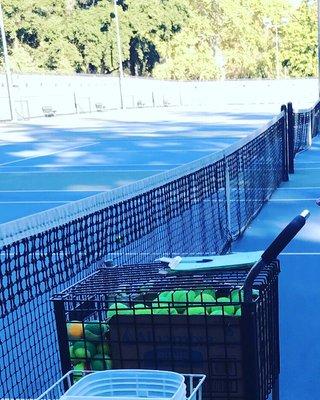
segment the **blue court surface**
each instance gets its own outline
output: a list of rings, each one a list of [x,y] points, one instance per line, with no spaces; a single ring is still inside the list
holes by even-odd
[[[305,208],[312,213],[306,224],[299,233],[286,248],[280,257],[281,266],[280,281],[280,335],[281,357],[281,371],[280,376],[281,400],[303,399],[308,400],[319,398],[320,394],[320,342],[319,338],[320,326],[319,312],[320,308],[320,293],[319,276],[320,254],[320,207],[315,204],[315,200],[320,197],[320,141],[316,138],[310,150],[298,154],[295,160],[295,174],[290,176],[290,181],[283,183],[275,192],[271,199],[264,207],[240,240],[234,244],[233,251],[248,251],[265,249],[288,223]]]
[[[261,105],[248,111],[248,107],[235,106],[226,108],[196,109],[179,108],[118,110],[101,113],[34,119],[22,123],[0,125],[0,194],[0,224],[102,192],[110,190],[195,160],[225,148],[263,125],[279,112],[279,107]]]

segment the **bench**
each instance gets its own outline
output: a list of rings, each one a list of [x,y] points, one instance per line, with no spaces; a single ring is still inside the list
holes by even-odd
[[[56,110],[54,110],[52,106],[43,106],[42,108],[43,114],[44,112],[45,117],[51,117],[55,116],[56,112]]]
[[[100,112],[105,111],[106,107],[101,103],[96,103],[95,105],[97,113],[98,112]]]
[[[145,105],[145,104],[140,98],[137,102],[137,107],[140,108],[144,107]]]

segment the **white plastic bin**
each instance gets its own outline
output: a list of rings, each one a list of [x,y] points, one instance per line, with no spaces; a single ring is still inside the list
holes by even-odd
[[[174,372],[151,370],[109,370],[100,372],[84,371],[70,371],[61,378],[41,395],[35,400],[125,400],[172,400],[202,400],[202,385],[205,379],[205,375],[197,374],[186,374],[182,375]],[[82,376],[77,382],[73,384],[74,380],[78,378]]]
[[[106,370],[108,371],[95,372],[82,378],[69,389],[66,392],[61,398],[61,400],[108,400],[112,399],[131,400],[135,399],[144,400],[186,400],[186,388],[184,376],[174,372],[151,370]]]

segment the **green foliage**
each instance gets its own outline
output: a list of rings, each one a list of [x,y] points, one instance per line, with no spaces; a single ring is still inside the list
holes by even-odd
[[[120,27],[123,67],[127,75],[150,76],[163,79],[195,79],[244,78],[275,77],[277,73],[281,76],[315,76],[317,72],[317,19],[316,0],[304,0],[298,9],[294,9],[288,0],[116,0]],[[63,73],[72,73],[76,72],[91,73],[118,74],[119,58],[117,45],[116,14],[112,0],[3,0],[6,33],[13,69],[22,72],[38,72],[53,71]],[[270,20],[266,26],[266,18]],[[283,23],[285,17],[288,23]]]
[[[304,0],[298,10],[292,14],[292,19],[290,25],[289,23],[284,32],[283,46],[281,50],[281,59],[283,67],[286,68],[289,75],[294,77],[305,76],[315,76],[317,73],[317,53],[318,49],[317,36],[317,6],[316,1],[310,1]]]

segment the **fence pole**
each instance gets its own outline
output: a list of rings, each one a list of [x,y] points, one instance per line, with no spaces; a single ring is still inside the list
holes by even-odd
[[[77,101],[76,94],[74,91],[74,103],[76,114],[78,114],[78,106]]]
[[[91,101],[90,95],[88,98],[89,108],[89,113],[91,113],[92,112]]]
[[[117,45],[118,50],[119,68],[119,86],[120,102],[120,106],[122,110],[124,107],[123,85],[124,75],[123,71],[122,58],[122,47],[120,33],[119,17],[118,14],[117,5],[118,5],[116,0],[114,0],[114,11],[116,27]]]
[[[283,173],[283,181],[288,181],[289,179],[289,161],[288,140],[288,115],[287,108],[286,104],[281,106],[281,111],[284,112],[284,116],[283,137],[283,166],[284,164]]]
[[[4,24],[3,13],[1,3],[0,4],[0,31],[2,44],[4,61],[7,90],[9,103],[10,117],[11,121],[15,121],[16,119],[16,114],[14,104],[13,87],[11,71],[7,47],[7,42],[5,33]]]
[[[288,139],[289,159],[289,173],[292,174],[294,173],[294,143],[295,139],[294,124],[294,118],[293,107],[291,102],[289,102],[287,106],[287,115],[288,115],[287,119]]]

